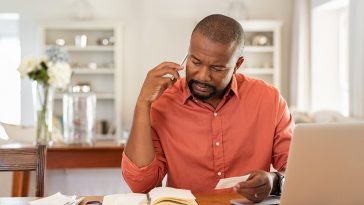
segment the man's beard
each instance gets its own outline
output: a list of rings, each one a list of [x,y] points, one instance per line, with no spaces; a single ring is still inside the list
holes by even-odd
[[[215,97],[218,93],[218,91],[216,87],[209,84],[197,81],[197,80],[192,79],[188,81],[188,85],[189,89],[194,97],[198,99],[204,101],[202,100],[207,100],[213,98],[211,97]],[[211,91],[208,95],[202,95],[197,92],[193,89],[193,87],[195,84],[200,85],[204,87],[207,87],[212,90]]]

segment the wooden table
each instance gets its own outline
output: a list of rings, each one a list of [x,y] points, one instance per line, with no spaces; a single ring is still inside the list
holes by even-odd
[[[232,193],[226,194],[197,194],[196,192],[195,196],[199,205],[230,205],[230,200],[232,199],[241,198],[241,196],[237,194]],[[7,205],[28,205],[30,200],[31,201],[37,199],[33,197],[0,197],[0,205],[6,204]],[[85,205],[87,203],[86,202],[95,200],[102,201],[102,196],[88,196],[82,201],[81,205]]]
[[[56,144],[52,146],[47,148],[46,165],[47,169],[64,169],[87,168],[121,168],[121,162],[122,154],[124,146],[111,142],[97,142],[94,146],[86,145],[74,145]],[[23,197],[27,196],[28,192],[29,182],[29,172],[14,172],[13,178],[12,197]],[[30,145],[23,145],[26,146],[32,146]]]
[[[99,142],[93,146],[85,145],[73,145],[57,144],[53,146],[48,148],[47,153],[47,169],[61,169],[84,168],[121,168],[121,159],[124,146],[120,146],[112,142]]]

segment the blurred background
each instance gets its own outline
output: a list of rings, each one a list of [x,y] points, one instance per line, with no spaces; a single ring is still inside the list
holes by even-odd
[[[126,140],[132,121],[134,106],[142,84],[148,70],[165,61],[181,62],[188,49],[191,32],[197,22],[207,15],[218,13],[233,17],[241,23],[246,32],[245,64],[238,71],[264,80],[278,87],[286,100],[297,123],[304,122],[331,122],[360,120],[364,118],[364,26],[364,1],[358,0],[189,0],[182,1],[172,0],[66,0],[59,1],[35,0],[24,1],[20,0],[0,1],[0,123],[34,127],[34,116],[31,83],[30,79],[21,79],[17,70],[22,59],[28,56],[41,56],[48,47],[56,45],[63,47],[68,51],[73,72],[71,85],[88,85],[96,95],[97,100],[96,119],[97,134],[102,138],[112,137],[117,139]],[[70,169],[47,171],[46,195],[61,191],[66,194],[91,195],[102,195],[130,191],[122,179],[120,169]],[[56,93],[54,100],[55,127],[59,127],[62,136],[62,93]],[[4,178],[5,186],[0,187],[0,196],[10,196],[11,176],[1,173],[0,177]]]

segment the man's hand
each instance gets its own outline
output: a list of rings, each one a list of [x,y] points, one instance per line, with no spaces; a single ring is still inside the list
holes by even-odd
[[[250,174],[249,178],[246,181],[238,183],[233,189],[238,193],[242,195],[249,200],[255,202],[259,202],[263,200],[269,196],[275,184],[277,183],[276,174],[259,170],[245,174]]]
[[[138,99],[134,112],[133,124],[131,130],[128,142],[124,150],[125,153],[134,164],[139,167],[143,167],[151,163],[155,156],[155,152],[153,144],[152,137],[150,114],[151,105],[167,88],[172,86],[180,77],[178,71],[183,69],[183,67],[175,63],[169,62],[164,62],[159,65],[148,72],[148,74],[145,80]],[[164,76],[168,73],[170,77]]]
[[[169,62],[163,62],[156,67],[149,71],[145,80],[139,96],[138,101],[146,102],[151,104],[153,102],[168,88],[169,88],[175,83],[177,79],[181,79],[178,73],[178,71],[183,69],[183,67],[182,66],[175,63]],[[169,75],[170,77],[166,76],[164,75]]]

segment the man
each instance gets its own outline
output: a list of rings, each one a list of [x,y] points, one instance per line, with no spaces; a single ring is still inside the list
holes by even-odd
[[[150,70],[145,80],[136,104],[133,122],[129,140],[125,148],[122,161],[122,170],[124,178],[134,192],[147,192],[159,184],[167,173],[167,186],[192,190],[194,192],[219,192],[214,189],[220,179],[224,178],[251,174],[247,181],[237,184],[233,189],[250,200],[257,202],[262,200],[270,194],[279,194],[282,174],[269,172],[271,163],[275,169],[281,172],[285,170],[292,131],[294,125],[285,101],[280,95],[278,90],[262,81],[253,79],[236,72],[244,60],[242,55],[244,33],[240,24],[233,19],[222,15],[211,15],[199,22],[192,33],[186,67],[186,78],[180,78],[178,71],[182,70],[183,66],[170,62],[165,62]],[[173,76],[166,78],[166,74]],[[223,191],[233,191],[229,189]]]

